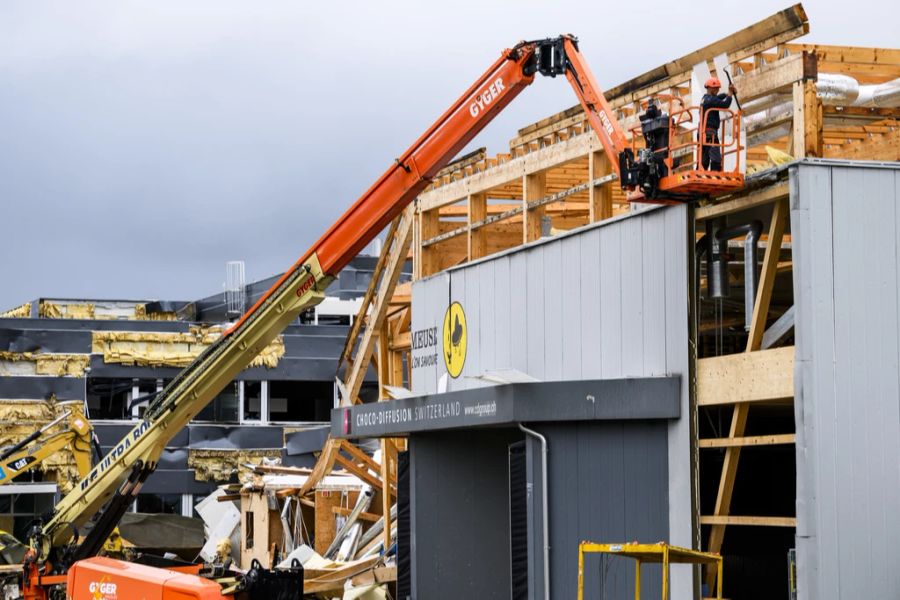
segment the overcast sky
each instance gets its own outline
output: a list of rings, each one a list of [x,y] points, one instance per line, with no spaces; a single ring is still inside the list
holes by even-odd
[[[193,299],[221,291],[226,260],[244,260],[250,281],[283,271],[499,54],[518,40],[575,33],[601,87],[608,88],[789,6],[788,0],[720,1],[715,14],[689,14],[679,2],[540,1],[360,2],[182,0],[166,2],[28,2],[0,3],[0,196],[4,254],[0,263],[0,310],[40,297]],[[810,42],[864,46],[898,47],[898,10],[892,1],[858,0],[854,2],[805,2],[811,25]],[[576,103],[565,81],[538,80],[477,139],[491,154],[504,151],[518,128]]]

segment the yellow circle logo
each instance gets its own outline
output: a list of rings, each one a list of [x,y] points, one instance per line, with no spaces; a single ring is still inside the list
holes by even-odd
[[[460,303],[454,301],[448,308],[445,314],[443,326],[443,356],[448,371],[451,377],[457,378],[462,371],[465,362],[467,345],[467,329],[465,313]]]

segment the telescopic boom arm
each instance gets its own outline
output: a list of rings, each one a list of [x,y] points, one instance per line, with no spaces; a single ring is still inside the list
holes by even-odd
[[[133,430],[58,504],[49,520],[33,534],[32,541],[41,560],[51,559],[60,568],[93,552],[107,536],[155,466],[167,442],[193,418],[229,382],[302,311],[321,302],[326,288],[338,274],[376,235],[428,186],[432,178],[457,154],[540,73],[548,76],[565,75],[572,85],[607,153],[620,159],[611,161],[617,172],[632,159],[621,130],[578,49],[575,37],[567,35],[556,38],[522,43],[506,51],[448,108],[263,296],[260,300],[162,391]],[[116,495],[78,552],[77,548],[51,558],[51,552],[68,544],[80,527]]]

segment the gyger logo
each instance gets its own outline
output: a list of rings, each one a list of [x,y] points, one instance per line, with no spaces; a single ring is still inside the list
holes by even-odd
[[[93,600],[116,600],[117,596],[117,584],[110,582],[108,577],[102,577],[99,582],[89,582],[89,591]]]
[[[445,314],[443,326],[443,356],[450,377],[457,378],[461,373],[466,359],[467,341],[467,329],[465,313],[460,303],[454,301],[448,308]]]

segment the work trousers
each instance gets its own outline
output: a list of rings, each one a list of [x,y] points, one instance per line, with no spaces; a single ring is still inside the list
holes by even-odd
[[[721,149],[718,144],[720,143],[717,130],[711,129],[707,129],[705,133],[704,142],[701,154],[701,162],[703,170],[717,171],[721,171],[723,166],[722,163],[722,154]]]

